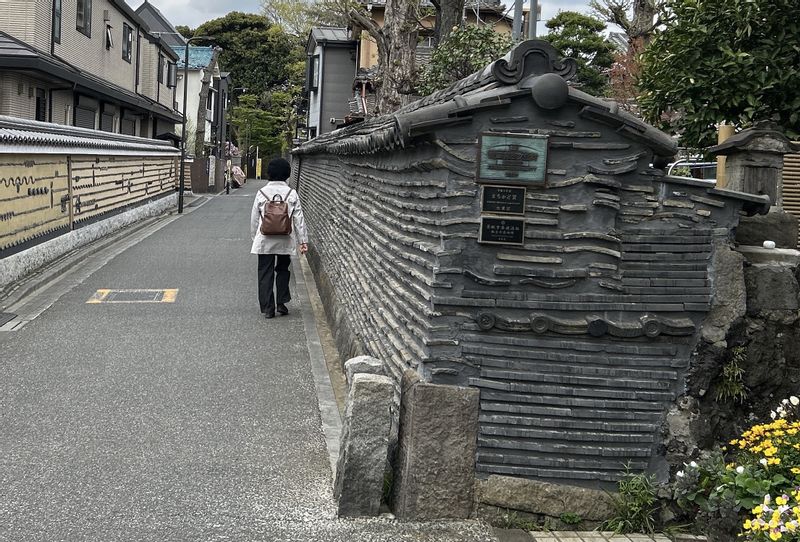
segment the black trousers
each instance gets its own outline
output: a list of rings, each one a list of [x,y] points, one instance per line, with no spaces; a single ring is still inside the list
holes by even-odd
[[[258,294],[261,313],[274,310],[276,302],[280,304],[288,303],[291,299],[289,288],[291,255],[258,254]]]

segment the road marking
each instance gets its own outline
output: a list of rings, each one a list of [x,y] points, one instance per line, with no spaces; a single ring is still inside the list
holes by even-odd
[[[85,304],[105,304],[156,303],[174,303],[177,297],[178,289],[98,289],[89,300]]]

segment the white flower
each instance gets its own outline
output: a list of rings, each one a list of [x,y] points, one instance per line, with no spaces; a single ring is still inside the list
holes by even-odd
[[[800,398],[799,398],[796,396],[790,396],[790,398],[789,399],[792,405],[796,406],[800,405]]]
[[[763,458],[758,462],[765,466],[767,465],[767,459],[765,458]]]
[[[689,464],[689,466],[693,468],[697,468],[698,466],[698,465],[695,461],[691,461]]]
[[[743,466],[739,466],[736,469],[736,471],[738,474],[742,474],[744,471],[745,470]]]
[[[684,472],[682,471],[678,471],[676,474],[677,477],[680,478],[684,477]]]
[[[771,419],[775,419],[777,415],[775,411],[771,411],[770,414]]]
[[[789,399],[783,399],[781,403],[781,404],[786,405],[790,404],[789,403]]]

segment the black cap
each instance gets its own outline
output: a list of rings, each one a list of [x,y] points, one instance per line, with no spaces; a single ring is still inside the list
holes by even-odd
[[[270,161],[267,168],[267,176],[269,180],[276,181],[285,181],[289,178],[291,171],[291,167],[288,161],[282,158],[277,158]]]

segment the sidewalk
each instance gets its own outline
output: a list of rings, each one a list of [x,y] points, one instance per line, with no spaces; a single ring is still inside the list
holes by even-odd
[[[228,195],[196,199],[183,215],[162,218],[76,261],[65,272],[54,271],[43,284],[27,285],[27,295],[15,303],[14,310],[29,317],[12,331],[0,331],[0,541],[109,540],[494,541],[491,528],[478,522],[411,524],[382,519],[337,520],[331,489],[331,447],[336,446],[336,407],[320,354],[321,348],[299,265],[293,265],[293,296],[289,316],[265,321],[256,302],[255,258],[249,254],[249,212],[255,192],[264,182],[252,181]]]

